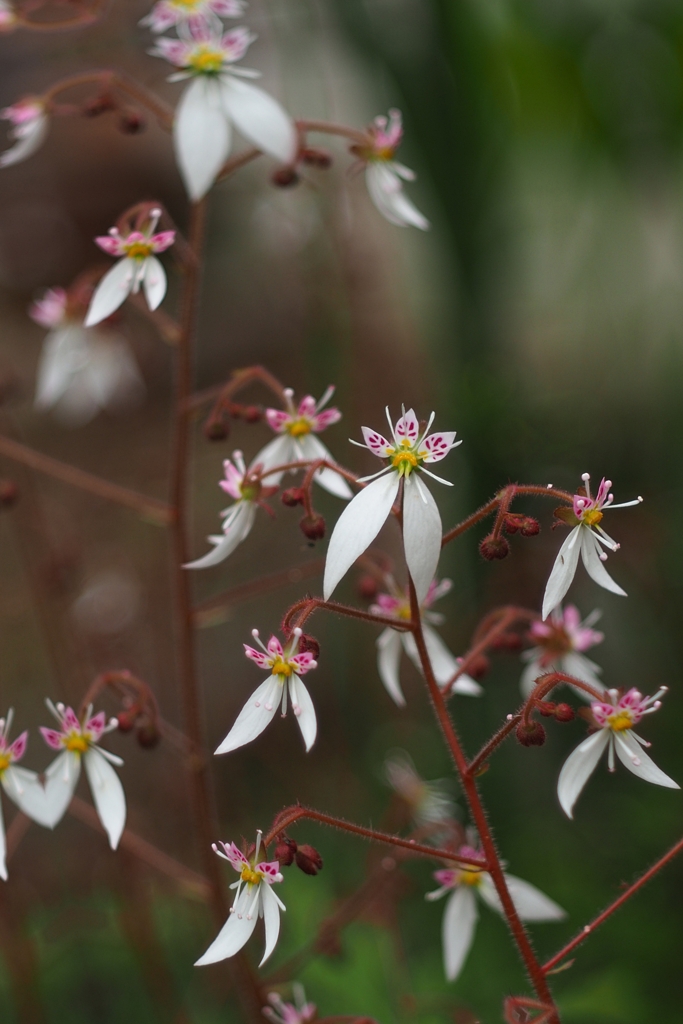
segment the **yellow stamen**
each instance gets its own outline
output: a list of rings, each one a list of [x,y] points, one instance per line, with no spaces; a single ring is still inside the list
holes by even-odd
[[[632,728],[633,724],[633,720],[629,712],[623,709],[608,717],[607,721],[611,729],[616,732],[621,732]]]
[[[478,886],[482,880],[482,871],[476,870],[462,869],[460,873],[459,882],[469,886]]]
[[[273,663],[272,672],[275,675],[280,675],[288,677],[293,673],[293,667],[286,661],[279,657],[277,657]]]
[[[194,9],[199,6],[202,0],[172,0],[172,4],[176,7],[185,10],[190,11]]]
[[[409,604],[403,604],[397,609],[396,613],[398,618],[403,620],[410,621],[412,617],[410,608]]]
[[[81,734],[72,733],[66,740],[64,744],[66,749],[72,752],[85,753],[89,748],[89,743]]]
[[[582,522],[590,527],[599,524],[603,517],[603,513],[597,509],[593,509],[582,516]]]
[[[399,451],[391,457],[391,463],[393,467],[398,469],[400,475],[408,476],[412,470],[418,465],[418,458],[414,453],[407,451]]]
[[[311,430],[311,423],[307,420],[302,418],[294,421],[287,425],[286,430],[291,436],[296,437],[308,434]]]
[[[264,877],[262,873],[257,871],[250,867],[246,866],[241,870],[241,880],[250,884],[257,884],[261,882]]]
[[[391,147],[382,147],[382,148],[374,150],[373,155],[375,159],[380,160],[390,161],[394,159],[395,149]]]
[[[221,51],[211,50],[207,48],[199,50],[189,57],[189,66],[198,73],[217,73],[223,68],[224,55]]]
[[[0,755],[0,776],[8,768],[12,760],[11,755],[4,753]]]
[[[126,255],[130,258],[146,258],[153,253],[153,248],[151,244],[143,242],[136,242],[126,247]]]

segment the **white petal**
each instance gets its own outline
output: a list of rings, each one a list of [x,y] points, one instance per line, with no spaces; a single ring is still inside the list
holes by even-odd
[[[31,794],[27,788],[29,810],[22,805],[22,809],[40,824],[52,829],[63,817],[71,801],[80,775],[81,765],[81,758],[79,754],[64,750],[45,770],[44,798],[40,798],[39,794],[35,791]]]
[[[475,897],[470,888],[463,885],[455,889],[446,904],[442,925],[442,936],[445,973],[448,980],[453,981],[459,975],[472,943],[478,915]]]
[[[403,707],[406,703],[400,682],[399,670],[402,645],[402,635],[389,626],[379,636],[376,642],[378,650],[378,671],[383,684],[390,697],[398,706]]]
[[[266,941],[264,954],[259,967],[270,957],[276,945],[280,929],[280,907],[271,888],[266,882],[261,882],[261,906],[264,920]]]
[[[573,818],[572,810],[577,799],[591,774],[594,770],[609,741],[609,729],[601,729],[584,740],[569,756],[563,766],[558,781],[558,796],[560,804],[568,817]]]
[[[7,880],[8,876],[6,864],[6,840],[4,822],[1,803],[0,804],[0,878],[5,881]]]
[[[295,716],[304,740],[306,752],[310,750],[316,738],[317,732],[317,721],[314,706],[308,690],[299,676],[294,673],[289,680],[289,686],[291,702],[294,709],[297,705],[300,710]]]
[[[88,354],[86,329],[76,326],[68,327],[49,332],[45,339],[37,371],[35,405],[40,408],[48,408],[54,405],[62,396],[71,383],[73,376],[87,362]]]
[[[195,201],[201,199],[210,188],[229,154],[231,142],[231,130],[222,107],[220,84],[199,75],[190,84],[183,93],[176,112],[173,129],[174,147],[180,171],[190,198]]]
[[[167,284],[166,276],[162,263],[153,255],[146,257],[143,280],[143,287],[149,308],[153,310],[157,309],[166,294]]]
[[[88,327],[93,326],[110,316],[114,311],[120,307],[130,293],[132,288],[136,269],[136,261],[127,257],[118,260],[102,279],[99,283],[93,295],[84,324]]]
[[[234,125],[245,138],[259,149],[285,164],[293,162],[297,147],[297,136],[292,120],[278,102],[262,89],[233,77],[222,79],[222,96],[224,107]]]
[[[616,753],[620,760],[633,774],[650,783],[668,788],[679,789],[679,785],[662,771],[657,766],[629,732],[625,732],[615,734]]]
[[[600,667],[584,655],[578,652],[569,652],[561,657],[559,664],[560,670],[585,682],[601,691],[605,691],[605,685],[599,677]],[[584,691],[576,687],[572,689],[586,701],[591,702],[594,698]]]
[[[298,455],[291,435],[286,433],[276,437],[271,441],[256,455],[251,464],[254,466],[261,465],[266,472],[269,468],[298,461]],[[264,482],[265,486],[278,486],[285,472],[280,472],[268,475]]]
[[[187,569],[202,569],[218,564],[228,557],[250,533],[254,523],[256,511],[255,503],[248,501],[243,501],[238,506],[226,534],[208,539],[216,546],[204,556],[183,566]]]
[[[391,472],[371,482],[359,492],[345,508],[336,524],[329,543],[324,576],[324,596],[327,601],[337,585],[359,556],[363,553],[376,537],[391,511],[399,486],[399,478],[396,472]]]
[[[333,470],[323,466],[315,475],[314,480],[327,491],[341,498],[349,500],[353,497],[353,492],[344,478]],[[303,452],[306,459],[319,459],[323,458],[334,461],[330,453],[314,434],[310,434],[300,439],[300,448]]]
[[[0,154],[0,167],[5,167],[13,165],[30,157],[42,144],[48,131],[49,119],[44,115],[36,119],[31,131],[19,138],[11,148]]]
[[[253,898],[253,892],[249,893],[249,887],[245,886],[235,904],[235,912],[230,914],[225,924],[214,941],[202,957],[194,965],[201,966],[214,963],[235,955],[247,942],[254,930],[258,916],[255,911],[249,920],[245,915]]]
[[[446,646],[435,630],[425,623],[425,617],[423,613],[423,633],[427,649],[437,682],[443,686],[454,676],[459,667],[458,661]],[[479,696],[484,692],[482,687],[468,675],[461,675],[452,688],[450,692],[473,696]],[[402,635],[404,650],[418,670],[422,673],[422,668],[418,650],[413,635],[408,632]]]
[[[403,518],[403,534],[406,562],[416,590],[419,604],[424,602],[436,572],[441,551],[442,533],[442,522],[436,502],[426,486],[412,475],[404,481]]]
[[[126,815],[126,804],[124,791],[117,773],[98,748],[92,747],[83,755],[85,771],[99,818],[108,836],[111,848],[116,850],[125,825]]]
[[[370,162],[366,169],[366,182],[371,199],[381,214],[389,221],[397,226],[414,226],[424,230],[428,229],[430,223],[414,206],[407,198],[403,192],[403,186],[397,175],[385,165],[377,162]]]
[[[545,620],[553,609],[561,602],[571,584],[577,567],[580,548],[580,533],[583,528],[579,525],[573,528],[563,543],[558,554],[546,586],[543,602],[542,617]]]
[[[505,877],[511,897],[521,919],[525,921],[542,921],[559,920],[566,917],[566,913],[561,907],[533,885],[515,876],[506,874]],[[487,874],[482,880],[479,887],[480,894],[487,904],[499,913],[503,913],[502,905],[492,880]]]
[[[223,754],[238,748],[250,742],[262,733],[274,716],[279,705],[281,696],[280,685],[274,676],[270,676],[257,689],[251,696],[243,708],[229,733],[216,750],[214,754]],[[271,707],[266,707],[267,702]]]
[[[581,549],[582,560],[587,572],[596,583],[605,589],[621,596],[627,596],[625,591],[613,580],[607,572],[602,561],[599,556],[603,549],[590,529],[585,527],[582,528]]]

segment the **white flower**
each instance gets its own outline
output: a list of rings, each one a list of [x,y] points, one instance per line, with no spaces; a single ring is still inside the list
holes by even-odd
[[[258,830],[255,851],[249,860],[233,842],[228,845],[221,841],[222,851],[214,844],[213,850],[230,864],[240,875],[240,879],[229,887],[237,890],[227,921],[210,947],[194,966],[201,966],[214,963],[233,956],[246,944],[254,930],[259,916],[264,920],[266,941],[264,954],[259,967],[263,964],[274,950],[278,938],[280,926],[280,911],[286,909],[271,887],[283,881],[283,877],[279,870],[279,862],[258,861],[261,844],[262,833]]]
[[[436,900],[449,893],[442,924],[442,937],[445,973],[448,980],[453,981],[458,977],[471,946],[478,917],[476,894],[491,908],[503,915],[503,911],[499,897],[489,873],[474,867],[468,868],[448,868],[434,872],[434,878],[441,884],[437,890],[426,895],[427,900]],[[531,884],[512,875],[505,874],[508,890],[521,920],[534,922],[562,920],[567,913],[556,903]],[[463,846],[456,852],[463,857],[481,858],[481,852],[469,846]]]
[[[192,19],[202,19],[210,21],[216,18],[230,18],[242,16],[246,5],[243,0],[159,0],[153,7],[149,15],[140,20],[140,25],[149,26],[152,31],[156,33],[164,32],[174,26],[182,26]]]
[[[389,118],[378,116],[368,130],[368,145],[355,145],[350,148],[364,163],[366,182],[371,199],[381,214],[393,224],[403,227],[412,226],[425,230],[430,226],[428,221],[407,198],[403,191],[403,181],[415,181],[414,172],[394,159],[396,150],[401,142],[403,133],[401,113],[396,109],[389,111]]]
[[[40,148],[46,136],[49,122],[44,103],[39,98],[28,97],[0,111],[0,118],[11,121],[12,127],[8,135],[14,140],[14,145],[0,154],[0,167],[11,166],[28,158]],[[3,27],[2,17],[3,9],[0,5],[0,32]]]
[[[120,234],[117,228],[111,228],[108,235],[95,238],[98,246],[111,256],[122,257],[105,275],[95,289],[85,321],[85,327],[91,327],[110,316],[125,300],[130,294],[136,294],[142,286],[147,303],[151,310],[155,310],[164,298],[167,286],[166,276],[162,265],[155,255],[168,249],[175,242],[175,231],[171,230],[155,233],[155,229],[161,214],[161,210],[151,210],[150,221],[145,231],[132,231],[125,237]]]
[[[39,782],[37,773],[20,767],[15,763],[23,758],[27,746],[28,732],[23,732],[11,745],[8,740],[14,711],[10,709],[6,718],[0,719],[0,782],[7,796],[26,814],[33,817],[36,806],[41,802],[43,790]],[[1,805],[0,806],[0,878],[7,880],[5,831]]]
[[[249,534],[254,524],[257,506],[263,505],[262,497],[269,493],[253,475],[253,467],[247,471],[241,451],[234,451],[232,460],[223,460],[225,480],[219,481],[219,486],[234,499],[235,503],[220,514],[225,517],[222,525],[223,535],[209,536],[208,540],[214,545],[214,549],[201,558],[186,564],[184,568],[199,569],[214,566],[228,557]]]
[[[52,409],[72,426],[87,422],[103,409],[119,409],[136,404],[144,394],[144,383],[132,353],[125,339],[113,331],[85,327],[67,312],[67,296],[65,290],[56,288],[48,291],[28,312],[37,323],[51,328],[45,339],[37,371],[35,404],[38,409]]]
[[[334,460],[328,450],[315,435],[341,419],[341,412],[334,407],[322,411],[336,389],[331,385],[317,403],[313,397],[307,394],[296,408],[293,402],[293,390],[285,389],[284,394],[287,410],[267,408],[264,414],[269,425],[279,436],[267,444],[254,459],[254,464],[262,465],[261,478],[267,477],[270,484],[279,485],[284,474],[267,472],[273,467],[299,461],[308,462],[319,459]],[[343,476],[324,466],[315,475],[314,479],[323,488],[341,498],[350,499],[353,494]]]
[[[306,1001],[305,991],[300,983],[294,982],[292,986],[294,998],[294,1004],[285,1002],[277,992],[270,992],[267,997],[270,1006],[262,1008],[263,1015],[274,1024],[308,1024],[316,1019],[317,1007],[313,1004]]]
[[[372,481],[353,498],[338,520],[329,543],[324,578],[324,594],[326,601],[350,567],[374,540],[391,511],[403,480],[403,541],[406,560],[420,603],[424,601],[436,572],[441,549],[442,531],[441,519],[434,498],[419,477],[423,473],[442,483],[453,485],[432,473],[424,465],[439,461],[461,442],[455,442],[456,432],[436,433],[426,436],[434,418],[433,412],[424,432],[420,433],[418,421],[413,409],[403,414],[394,427],[387,407],[386,412],[393,438],[393,444],[376,432],[366,427],[362,428],[365,444],[353,443],[369,449],[377,457],[389,460],[387,466],[379,473],[358,482]]]
[[[389,627],[381,633],[376,642],[378,650],[378,670],[385,688],[397,705],[406,706],[400,682],[399,669],[402,649],[406,653],[418,670],[422,672],[420,657],[413,634],[406,630],[397,630]],[[453,581],[445,579],[438,583],[434,579],[422,604],[421,614],[423,635],[435,677],[440,686],[444,686],[458,671],[460,662],[448,649],[430,623],[437,624],[444,620],[440,614],[430,611],[432,604],[451,589]],[[410,600],[390,576],[386,578],[392,593],[380,593],[377,597],[377,603],[370,608],[370,613],[396,618],[397,622],[409,622],[411,618]],[[454,683],[451,692],[475,696],[481,695],[484,691],[469,675],[463,674]]]
[[[126,802],[122,785],[112,765],[121,766],[123,759],[96,745],[102,735],[118,726],[117,719],[111,719],[107,725],[104,711],[92,716],[92,706],[88,707],[82,723],[72,708],[46,700],[47,707],[60,724],[60,731],[41,727],[41,734],[50,747],[61,752],[45,771],[45,805],[39,817],[34,814],[35,820],[49,828],[54,828],[62,818],[72,799],[80,774],[82,761],[99,818],[107,834],[112,850],[117,848],[126,821]]]
[[[591,711],[597,730],[587,737],[571,754],[563,766],[558,781],[558,795],[561,806],[569,818],[573,817],[573,807],[604,751],[608,749],[608,765],[610,772],[615,770],[614,752],[625,766],[634,774],[648,782],[668,788],[679,789],[679,785],[660,770],[642,748],[651,745],[631,730],[643,717],[659,709],[661,703],[659,699],[668,689],[664,686],[652,697],[645,698],[634,687],[620,697],[617,690],[610,690],[606,692],[607,701],[591,703]]]
[[[180,100],[174,122],[174,143],[179,167],[189,195],[195,202],[203,197],[212,185],[231,151],[233,126],[253,145],[283,163],[290,164],[296,158],[297,134],[293,122],[277,101],[264,91],[242,80],[246,77],[258,77],[259,72],[231,66],[241,58],[255,37],[245,28],[238,28],[221,35],[208,23],[193,21],[188,24],[189,40],[160,38],[151,53],[164,58],[182,70],[170,78],[174,81],[187,78],[193,78]]]
[[[451,821],[455,818],[456,811],[455,803],[443,780],[426,781],[421,778],[408,754],[403,751],[396,751],[393,755],[386,758],[384,766],[387,780],[396,793],[409,805],[416,825],[420,826]]]
[[[551,613],[549,619],[544,622],[535,620],[530,627],[530,635],[536,642],[536,646],[522,653],[522,659],[528,663],[523,672],[520,682],[522,693],[526,698],[531,694],[538,678],[552,672],[559,672],[576,677],[601,691],[605,688],[598,676],[602,669],[582,653],[588,649],[602,642],[604,634],[591,628],[601,615],[600,611],[594,611],[582,623],[577,607],[569,604],[564,610],[558,605]],[[574,691],[585,700],[593,699],[584,691],[575,686]]]
[[[277,637],[271,636],[267,648],[260,642],[258,630],[253,630],[252,635],[263,651],[259,651],[245,644],[245,654],[261,668],[269,671],[270,675],[251,696],[226,737],[216,750],[216,754],[227,753],[250,742],[262,733],[274,716],[280,705],[282,710],[282,717],[286,716],[288,691],[293,710],[304,740],[306,751],[310,750],[316,738],[317,726],[315,711],[311,698],[300,676],[317,667],[317,662],[309,652],[297,653],[302,632],[298,627],[284,649]]]
[[[619,549],[619,545],[599,525],[607,507],[622,508],[638,504],[644,499],[640,498],[613,506],[613,495],[609,492],[613,482],[603,478],[594,499],[590,493],[590,475],[585,472],[582,476],[586,493],[574,495],[573,510],[563,508],[556,511],[556,516],[574,527],[561,547],[547,583],[543,603],[542,616],[544,620],[563,599],[573,579],[580,554],[587,572],[596,583],[615,594],[626,596],[625,591],[613,581],[602,564],[608,556],[602,549],[601,545],[614,552]]]

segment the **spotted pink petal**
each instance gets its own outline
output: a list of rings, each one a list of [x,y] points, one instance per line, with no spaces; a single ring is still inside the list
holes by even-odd
[[[153,235],[150,240],[154,252],[157,253],[165,251],[174,244],[176,232],[173,230],[167,230]]]
[[[21,760],[26,750],[28,738],[28,731],[24,731],[11,745],[9,748],[9,752],[13,760]]]
[[[262,862],[256,865],[256,870],[263,873],[266,876],[264,880],[271,884],[281,880],[281,876],[279,872],[279,861],[273,862]]]
[[[229,843],[231,844],[220,843],[223,847],[226,856],[235,870],[240,872],[244,866],[249,866],[249,862],[243,852],[238,848],[234,842]]]
[[[445,457],[454,445],[454,440],[456,436],[456,431],[435,433],[428,436],[423,443],[424,448],[429,452],[429,456],[425,458],[425,462],[430,463],[439,461]]]
[[[219,482],[219,486],[227,493],[236,500],[242,499],[241,486],[243,477],[239,470],[228,460],[224,460],[224,469],[225,479]]]
[[[390,444],[385,437],[369,428],[363,426],[361,429],[364,437],[365,443],[369,450],[378,457],[385,458],[389,456],[394,450],[394,446]]]
[[[597,507],[602,507],[609,497],[609,492],[612,485],[612,481],[602,478],[597,494],[595,498],[595,503]]]
[[[313,429],[316,432],[320,432],[337,422],[343,417],[341,413],[336,407],[332,407],[312,417]]]
[[[437,882],[444,886],[452,886],[456,884],[458,873],[455,869],[441,869],[434,872],[433,876]]]
[[[110,256],[119,257],[125,255],[124,243],[120,236],[118,235],[99,236],[95,238],[96,244],[105,252]]]
[[[291,414],[283,410],[279,410],[272,408],[265,409],[265,417],[267,422],[271,429],[277,433],[284,433],[287,424],[292,420]]]
[[[388,613],[392,613],[398,610],[401,606],[403,602],[397,598],[385,593],[379,593],[376,599],[376,603],[382,612]]]
[[[309,671],[317,667],[317,662],[311,653],[307,652],[304,652],[288,659],[289,663],[293,665],[299,674],[305,674]]]
[[[221,47],[225,55],[225,59],[232,62],[240,60],[244,55],[251,44],[253,37],[249,30],[244,27],[238,27],[224,34],[221,41]]]
[[[65,729],[70,730],[74,730],[80,732],[81,728],[81,724],[75,712],[71,707],[67,707],[64,712],[62,718]]]
[[[279,640],[276,636],[272,635],[267,645],[268,652],[274,656],[283,656],[283,649],[281,644]]]
[[[622,696],[618,703],[619,707],[635,710],[640,710],[643,702],[643,695],[636,688],[632,688]]]
[[[95,742],[99,739],[104,731],[106,724],[106,717],[105,712],[100,712],[85,723],[85,730],[89,731],[93,735]]]
[[[245,644],[243,644],[245,655],[256,663],[261,669],[270,669],[271,667],[269,657],[263,652],[255,649]]]
[[[313,417],[316,410],[316,402],[312,395],[307,395],[300,401],[298,409],[298,415],[301,417]]]
[[[406,438],[410,441],[411,445],[414,445],[418,438],[419,432],[419,422],[412,407],[407,413],[400,417],[396,424],[395,429],[396,435],[399,440]]]
[[[44,727],[40,727],[40,731],[46,743],[54,749],[61,749],[62,745],[62,740],[63,734],[49,728]]]
[[[180,67],[186,66],[189,55],[193,47],[180,40],[165,37],[161,37],[156,41],[154,54],[165,58],[168,62]]]

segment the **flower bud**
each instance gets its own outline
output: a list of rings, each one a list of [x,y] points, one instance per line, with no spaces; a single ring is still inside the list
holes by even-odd
[[[504,632],[493,640],[491,644],[492,649],[500,651],[504,650],[514,652],[521,650],[522,646],[522,639],[519,634],[511,632]]]
[[[543,717],[553,717],[556,712],[556,707],[555,703],[541,700],[537,700],[534,705]]]
[[[271,180],[274,185],[280,187],[290,187],[298,184],[300,179],[294,167],[288,166],[284,166],[275,171],[271,176]]]
[[[0,508],[4,509],[12,507],[17,501],[19,497],[19,490],[17,485],[12,479],[0,479]]]
[[[373,576],[366,574],[359,579],[357,585],[357,589],[360,597],[367,601],[373,601],[377,595],[379,588],[378,582]]]
[[[95,117],[115,109],[117,105],[115,99],[109,94],[105,93],[101,93],[92,97],[85,102],[82,107],[82,112],[84,116],[91,117]]]
[[[302,633],[299,640],[298,650],[302,653],[310,653],[316,661],[319,659],[320,651],[320,645],[318,640],[310,634]]]
[[[299,525],[300,529],[309,540],[314,541],[320,540],[325,537],[326,526],[324,518],[320,514],[313,513],[313,515],[306,515],[300,520]]]
[[[161,735],[156,725],[149,721],[138,727],[136,734],[137,740],[140,746],[146,749],[150,749],[156,746],[161,739]]]
[[[229,435],[229,424],[222,418],[210,417],[203,426],[203,431],[206,438],[211,441],[222,441],[227,439]]]
[[[324,149],[311,148],[304,149],[301,153],[301,159],[306,164],[321,169],[328,169],[332,163],[332,157],[330,152]]]
[[[126,134],[139,134],[147,128],[146,121],[141,112],[133,108],[125,108],[121,113],[118,126],[120,131]]]
[[[279,862],[280,867],[289,866],[293,863],[298,849],[296,841],[286,836],[280,836],[276,845],[274,853],[274,859]]]
[[[244,406],[241,412],[243,420],[248,423],[253,424],[261,421],[263,417],[263,413],[261,408],[255,405]]]
[[[532,720],[527,723],[520,722],[516,729],[516,736],[521,745],[528,747],[533,746],[540,746],[544,744],[546,737],[545,729],[539,721]]]
[[[480,654],[468,662],[467,673],[469,675],[476,680],[482,679],[490,669],[490,660],[486,655]]]
[[[480,554],[487,560],[497,560],[505,558],[509,552],[509,543],[503,536],[494,537],[491,533],[481,541],[479,547]]]
[[[575,717],[575,712],[573,708],[566,703],[560,703],[556,706],[554,714],[556,721],[564,723],[572,721]]]
[[[129,732],[133,729],[135,721],[137,717],[137,712],[131,710],[129,711],[122,711],[117,716],[118,726],[118,730],[123,733]]]
[[[514,513],[508,513],[503,520],[503,527],[506,533],[511,534],[515,534],[522,526],[523,517]]]
[[[527,537],[539,535],[540,530],[540,524],[534,517],[524,517],[520,530],[521,535]]]
[[[295,507],[298,505],[303,504],[305,495],[303,488],[291,487],[283,491],[281,497],[282,503],[287,507]]]
[[[295,856],[296,863],[300,870],[309,875],[315,876],[323,868],[323,861],[321,856],[315,848],[309,845],[298,846]]]

